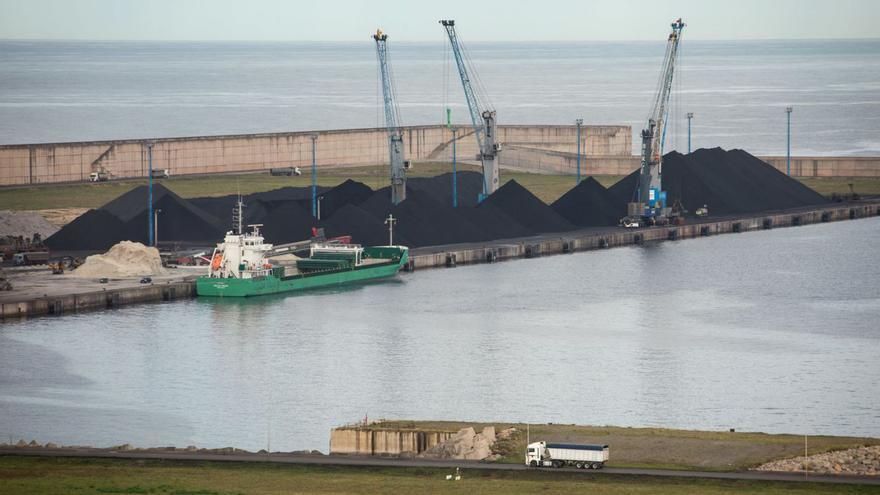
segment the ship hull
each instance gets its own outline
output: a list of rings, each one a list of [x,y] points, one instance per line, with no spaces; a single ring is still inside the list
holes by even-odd
[[[270,275],[264,277],[244,279],[231,278],[199,277],[196,282],[196,289],[198,296],[217,297],[248,297],[306,290],[354,283],[391,277],[397,274],[408,261],[408,249],[401,246],[399,253],[391,257],[384,263],[361,266],[351,269],[327,271],[297,275],[288,277]]]

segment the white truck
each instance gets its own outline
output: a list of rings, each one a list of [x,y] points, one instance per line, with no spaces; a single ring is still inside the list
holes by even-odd
[[[536,442],[528,445],[525,458],[525,465],[532,467],[547,467],[560,468],[568,466],[580,469],[601,469],[609,458],[609,445],[589,445]]]

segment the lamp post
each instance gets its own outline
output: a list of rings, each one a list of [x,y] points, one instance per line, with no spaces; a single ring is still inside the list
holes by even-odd
[[[318,217],[317,204],[317,176],[316,153],[316,142],[318,137],[317,133],[310,136],[312,143],[312,156],[311,185],[311,193],[312,215],[316,218]]]
[[[691,152],[691,148],[692,150],[691,143],[691,123],[694,115],[692,111],[687,113],[688,127],[688,145],[687,149],[689,155]]]
[[[389,226],[389,246],[393,246],[393,227],[397,220],[393,216],[393,214],[389,214],[384,223]]]
[[[576,184],[579,184],[581,181],[581,131],[583,123],[583,119],[579,118],[576,119],[577,135],[577,173]]]
[[[454,127],[451,128],[452,136],[452,203],[453,208],[457,208],[457,174],[456,151],[457,135],[458,129]]]
[[[787,175],[791,175],[791,118],[791,114],[793,110],[793,106],[786,106],[787,122]]]
[[[154,219],[153,210],[153,184],[152,161],[152,155],[153,143],[147,143],[148,161],[148,237],[148,246],[154,246],[154,232],[153,223]]]

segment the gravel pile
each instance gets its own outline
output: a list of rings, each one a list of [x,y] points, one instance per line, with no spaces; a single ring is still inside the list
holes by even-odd
[[[14,237],[33,238],[34,234],[38,234],[43,240],[60,230],[56,226],[50,223],[42,216],[38,213],[33,211],[22,211],[0,210],[0,237],[10,236]]]

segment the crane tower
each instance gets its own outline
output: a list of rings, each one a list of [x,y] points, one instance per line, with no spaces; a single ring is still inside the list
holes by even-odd
[[[662,190],[662,159],[666,130],[667,107],[671,91],[677,54],[682,31],[685,25],[680,18],[671,24],[672,30],[669,36],[660,79],[652,110],[645,129],[641,133],[642,143],[640,176],[634,199],[628,206],[628,215],[642,217],[650,223],[665,223],[668,219],[670,210],[666,204],[666,192]]]
[[[387,40],[388,36],[380,29],[371,37],[375,40],[384,98],[384,110],[389,143],[391,187],[391,199],[393,204],[398,204],[406,199],[406,169],[408,165],[404,158],[403,133],[399,126],[399,112],[395,99],[395,88],[388,62]]]
[[[498,189],[500,179],[498,157],[501,147],[496,141],[496,111],[488,107],[487,97],[478,98],[459,42],[454,20],[440,20],[440,24],[446,29],[459,73],[466,99],[473,128],[479,151],[478,158],[481,162],[483,175],[483,188],[479,198],[480,202]]]

